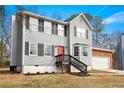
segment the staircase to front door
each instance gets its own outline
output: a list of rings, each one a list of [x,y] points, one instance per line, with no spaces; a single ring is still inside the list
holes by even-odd
[[[58,66],[61,65],[63,70],[63,65],[68,65],[69,68],[70,66],[69,65],[73,66],[74,67],[80,71],[81,73],[86,74],[87,74],[87,65],[76,58],[70,55],[62,54],[64,55],[59,55],[55,56],[56,62],[57,67]]]

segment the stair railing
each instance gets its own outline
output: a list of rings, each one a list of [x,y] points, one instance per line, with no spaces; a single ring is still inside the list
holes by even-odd
[[[62,54],[60,55],[55,56],[56,60],[56,65],[59,66],[59,65],[62,66],[63,64],[63,62],[67,62],[68,64],[73,65],[73,66],[78,65],[80,67],[78,68],[77,69],[86,74],[87,74],[87,65],[76,58],[70,55],[64,54]],[[75,64],[76,65],[74,65],[74,64]],[[80,68],[80,69],[79,70],[79,68]]]

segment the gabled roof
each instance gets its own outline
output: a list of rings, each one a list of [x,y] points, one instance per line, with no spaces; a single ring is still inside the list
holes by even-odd
[[[91,30],[95,29],[93,27],[86,17],[83,13],[79,14],[76,14],[72,19],[68,18],[68,19],[64,21],[66,22],[70,22],[70,23],[77,18],[81,16],[82,16],[87,24],[90,28]]]

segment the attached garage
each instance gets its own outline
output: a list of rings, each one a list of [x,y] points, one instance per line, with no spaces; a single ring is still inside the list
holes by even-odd
[[[97,48],[92,48],[92,69],[112,69],[112,50]]]

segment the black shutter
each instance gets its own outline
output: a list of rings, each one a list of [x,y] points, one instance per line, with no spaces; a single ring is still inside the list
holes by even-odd
[[[29,42],[25,42],[25,55],[29,55]]]
[[[86,30],[86,39],[88,39],[88,30]]]
[[[52,55],[50,56],[54,57],[54,46],[52,44]]]
[[[67,36],[67,26],[64,26],[64,36]]]
[[[55,31],[54,30],[55,26],[54,28],[54,23],[52,23],[52,33],[53,35]]]
[[[77,28],[78,27],[74,26],[74,36],[77,36]]]
[[[26,29],[29,29],[30,24],[29,23],[29,16],[26,16]]]
[[[38,29],[39,27],[39,32],[44,32],[44,21],[43,20],[39,20],[39,22],[38,27],[39,25]]]
[[[38,42],[38,56],[44,56],[44,44],[39,44]]]
[[[41,32],[42,31],[41,26],[41,20],[39,20],[38,27],[38,31]]]
[[[56,23],[55,28],[55,34],[58,35],[58,25]]]
[[[42,27],[41,25],[42,29],[42,32],[44,32],[44,20],[42,20]]]

